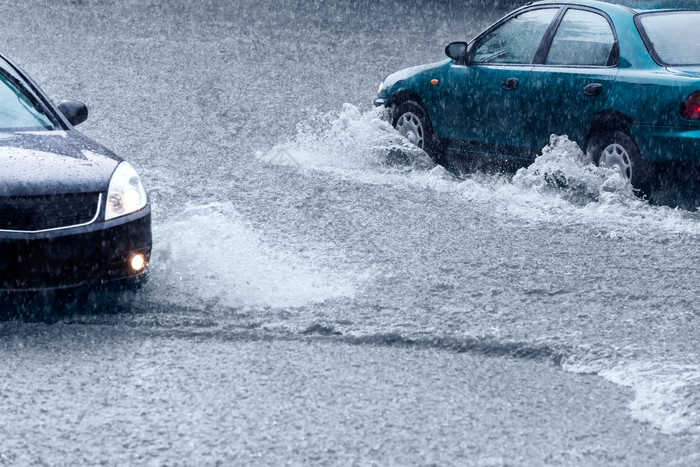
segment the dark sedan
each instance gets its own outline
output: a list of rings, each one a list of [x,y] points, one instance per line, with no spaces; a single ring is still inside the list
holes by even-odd
[[[0,293],[87,289],[119,289],[140,287],[146,277],[152,242],[150,208],[146,191],[132,166],[110,151],[76,131],[73,127],[87,119],[87,106],[75,101],[64,101],[56,106],[24,72],[4,57],[0,55]]]

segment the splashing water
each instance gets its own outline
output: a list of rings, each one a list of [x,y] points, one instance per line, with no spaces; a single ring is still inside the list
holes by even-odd
[[[598,202],[602,200],[611,201],[613,197],[629,203],[637,200],[629,183],[621,177],[619,173],[612,169],[599,167],[593,164],[590,157],[582,151],[580,147],[566,136],[551,135],[549,144],[529,167],[520,169],[513,178],[513,184],[521,188],[534,190],[540,192],[548,191],[573,203],[584,206],[591,202]]]
[[[266,163],[327,172],[363,183],[392,185],[400,189],[428,189],[452,193],[473,202],[488,205],[489,210],[528,221],[579,225],[595,231],[591,234],[613,237],[644,235],[652,231],[680,234],[700,235],[700,213],[652,205],[635,196],[629,183],[614,170],[595,166],[576,143],[563,136],[552,135],[550,142],[528,168],[520,169],[514,176],[475,173],[459,178],[431,162],[428,155],[401,137],[376,108],[364,113],[351,104],[345,104],[340,114],[323,118],[321,128],[303,125],[292,140],[275,146],[267,152],[257,152],[256,157]]]
[[[327,129],[320,132],[315,128],[308,125],[300,126],[298,136],[292,141],[276,146],[267,153],[257,153],[259,159],[275,165],[298,166],[346,174],[369,169],[382,170],[389,173],[399,171],[432,169],[435,165],[427,154],[400,136],[388,122],[383,119],[381,109],[376,109],[362,114],[357,107],[346,103],[337,118],[326,118]]]
[[[700,366],[693,364],[678,364],[666,362],[624,361],[615,363],[606,360],[583,364],[575,364],[563,365],[566,370],[576,373],[595,373],[613,383],[630,388],[634,391],[635,397],[630,403],[630,412],[636,420],[651,424],[667,434],[700,434]]]
[[[255,230],[244,222],[240,215],[228,205],[218,203],[187,208],[176,221],[157,226],[155,230],[154,271],[152,280],[155,284],[158,301],[202,307],[293,307],[322,302],[332,298],[352,296],[355,292],[355,278],[346,272],[342,274],[322,266],[324,258],[302,258],[289,252],[265,244]]]

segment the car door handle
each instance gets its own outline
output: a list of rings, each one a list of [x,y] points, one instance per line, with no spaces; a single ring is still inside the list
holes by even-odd
[[[519,84],[519,79],[515,78],[507,78],[502,84],[502,88],[505,90],[515,90],[518,88]]]
[[[584,94],[587,96],[598,96],[602,93],[603,89],[602,85],[598,83],[591,83],[584,88]]]

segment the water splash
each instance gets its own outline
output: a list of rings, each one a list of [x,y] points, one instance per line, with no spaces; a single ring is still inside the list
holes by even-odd
[[[616,384],[633,389],[635,396],[629,407],[633,418],[644,423],[650,423],[664,433],[677,435],[681,434],[700,435],[700,364],[680,364],[667,362],[627,361],[613,362],[609,360],[600,360],[583,364],[571,363],[563,366],[566,370],[577,373],[594,373]]]
[[[337,117],[329,116],[320,119],[326,127],[321,130],[310,124],[300,125],[296,136],[293,140],[276,146],[268,152],[260,152],[256,154],[259,159],[274,165],[299,166],[319,170],[331,171],[340,174],[348,174],[370,169],[393,173],[398,171],[425,170],[433,168],[435,165],[427,154],[399,135],[389,123],[382,118],[382,111],[378,109],[363,113],[357,107],[346,103]]]
[[[566,137],[553,135],[548,145],[529,167],[521,169],[514,175],[474,173],[458,177],[431,162],[427,154],[414,146],[398,134],[377,109],[365,112],[350,104],[345,104],[339,114],[329,115],[301,126],[297,134],[289,141],[276,145],[271,150],[256,152],[256,157],[270,164],[291,166],[299,170],[323,171],[362,183],[391,185],[399,189],[427,189],[450,193],[469,201],[487,206],[489,211],[531,222],[557,223],[588,229],[592,234],[617,238],[629,236],[668,234],[700,235],[700,213],[653,205],[635,196],[629,183],[613,170],[595,166],[577,144]]]
[[[157,300],[178,304],[186,303],[194,307],[296,307],[340,297],[352,297],[355,292],[355,277],[347,271],[340,273],[329,267],[333,258],[307,258],[286,250],[281,245],[272,246],[263,242],[253,227],[247,224],[231,206],[220,203],[189,207],[174,221],[161,223],[155,227],[154,269],[150,287]]]
[[[566,136],[551,135],[549,144],[542,150],[542,154],[528,167],[520,169],[513,178],[513,184],[527,190],[534,190],[541,193],[546,192],[562,197],[573,204],[584,206],[591,202],[610,201],[614,198],[626,202],[637,201],[630,184],[615,170],[594,165],[588,155],[582,151],[580,147]]]

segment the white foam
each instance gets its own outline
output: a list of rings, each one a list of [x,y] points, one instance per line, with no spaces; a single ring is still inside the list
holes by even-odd
[[[356,107],[346,103],[337,117],[328,116],[321,119],[322,129],[307,124],[300,126],[294,139],[278,145],[267,152],[258,152],[257,157],[266,162],[277,165],[296,166],[333,172],[344,175],[367,173],[367,169],[374,169],[386,173],[392,173],[418,167],[424,169],[431,169],[435,165],[424,152],[399,135],[389,123],[382,118],[382,112],[378,109],[363,113]]]
[[[636,361],[621,363],[614,363],[605,360],[582,365],[563,365],[566,370],[579,373],[594,373],[616,384],[631,388],[636,394],[629,407],[632,417],[639,421],[652,424],[665,434],[700,434],[700,365],[658,362]]]
[[[585,226],[592,234],[613,237],[652,235],[659,232],[678,234],[700,235],[700,213],[650,205],[633,194],[631,186],[612,170],[594,166],[580,148],[565,136],[552,136],[550,143],[530,167],[520,170],[515,176],[475,174],[460,179],[429,162],[425,153],[409,143],[396,132],[377,109],[363,113],[350,104],[345,104],[338,116],[329,116],[314,126],[303,126],[293,139],[273,147],[270,151],[256,153],[257,157],[269,163],[296,167],[300,170],[326,171],[361,183],[392,185],[402,189],[431,189],[455,194],[472,202],[486,205],[489,211],[529,221]]]
[[[329,267],[330,259],[301,257],[285,250],[283,245],[272,246],[264,243],[256,231],[230,206],[218,203],[187,208],[176,220],[156,225],[154,229],[155,247],[153,261],[154,267],[150,290],[162,301],[193,306],[249,307],[254,306],[281,307],[294,307],[340,297],[354,296],[355,291],[354,278],[348,271],[338,272]]]
[[[526,190],[533,190],[541,193],[546,192],[560,196],[575,204],[586,204],[608,198],[614,198],[626,201],[636,200],[631,186],[615,170],[598,167],[592,164],[590,157],[582,151],[578,145],[566,136],[551,135],[549,144],[529,167],[520,169],[513,178],[513,184]]]

